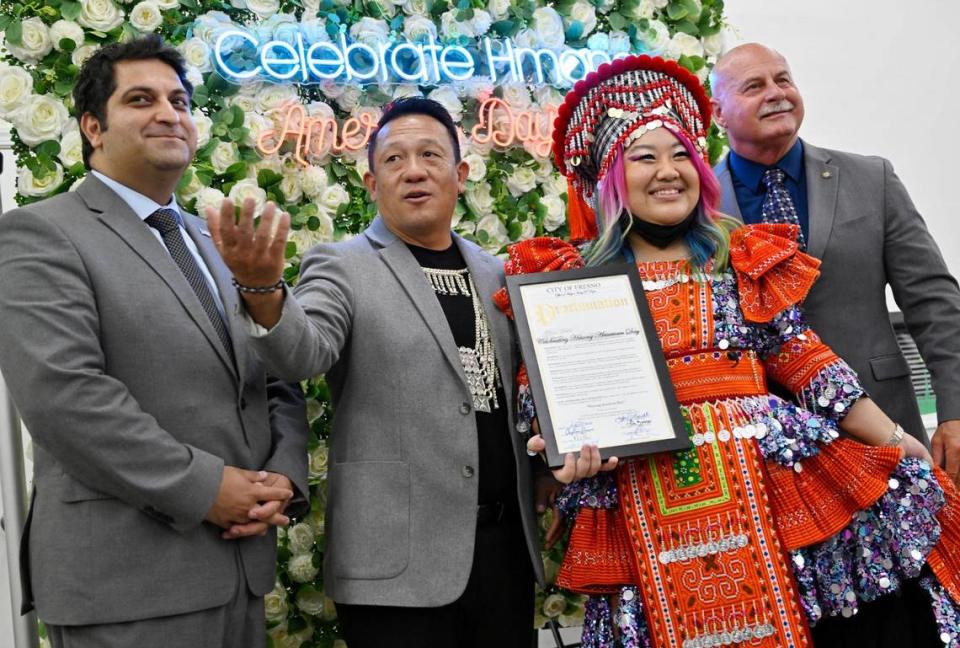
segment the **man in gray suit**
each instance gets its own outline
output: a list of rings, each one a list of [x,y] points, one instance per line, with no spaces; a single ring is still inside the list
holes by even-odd
[[[932,440],[933,457],[956,480],[960,471],[960,291],[910,197],[887,160],[820,148],[798,138],[804,113],[803,102],[786,60],[777,52],[758,44],[748,44],[732,49],[719,60],[711,75],[715,121],[727,131],[731,152],[714,168],[722,189],[722,211],[752,223],[768,220],[799,223],[807,252],[822,260],[821,275],[804,304],[809,319],[824,341],[856,369],[869,394],[887,414],[920,440],[927,441],[905,360],[896,341],[886,309],[885,287],[889,284],[932,377],[937,403],[939,424]]]
[[[469,170],[460,157],[456,129],[446,109],[430,100],[416,98],[397,101],[386,109],[369,149],[370,172],[363,178],[380,213],[366,231],[347,242],[316,246],[303,257],[300,282],[290,295],[280,281],[289,218],[283,214],[273,237],[274,215],[270,206],[254,231],[249,201],[235,226],[232,203],[225,202],[220,214],[207,213],[213,236],[243,295],[246,309],[259,326],[253,344],[271,372],[289,380],[325,372],[335,405],[329,473],[324,576],[327,593],[334,598],[349,648],[381,647],[436,648],[528,648],[531,643],[534,576],[542,581],[531,481],[531,460],[525,452],[526,430],[514,429],[513,380],[518,365],[510,323],[490,300],[503,281],[502,262],[449,231],[454,207]]]
[[[190,109],[190,87],[180,55],[156,36],[100,49],[82,68],[74,92],[89,176],[76,190],[6,213],[0,222],[0,367],[34,443],[34,494],[23,546],[25,601],[33,601],[55,648],[240,647],[265,645],[263,595],[275,586],[275,524],[285,524],[284,508],[295,493],[306,494],[306,426],[304,402],[298,386],[270,381],[246,341],[236,292],[201,220],[180,210],[172,194],[197,145]]]

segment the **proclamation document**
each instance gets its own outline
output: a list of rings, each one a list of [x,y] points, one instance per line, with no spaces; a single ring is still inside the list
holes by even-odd
[[[597,444],[603,457],[621,457],[689,447],[689,443],[659,344],[635,268],[625,265],[610,267],[508,277],[508,285],[541,429],[547,444],[549,465],[562,465],[563,454],[578,452],[584,443]]]

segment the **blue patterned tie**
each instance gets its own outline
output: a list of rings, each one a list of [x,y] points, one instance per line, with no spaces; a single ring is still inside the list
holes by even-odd
[[[762,183],[767,188],[762,205],[761,215],[764,222],[771,223],[785,223],[800,226],[797,210],[791,197],[784,183],[785,172],[778,168],[766,169],[762,177]],[[801,228],[798,235],[798,242],[801,250],[806,250],[805,238]]]
[[[189,250],[180,231],[177,214],[174,210],[162,208],[156,211],[145,219],[147,225],[159,231],[164,243],[175,262],[196,294],[230,358],[233,359],[233,348],[229,334],[207,283],[195,259]]]

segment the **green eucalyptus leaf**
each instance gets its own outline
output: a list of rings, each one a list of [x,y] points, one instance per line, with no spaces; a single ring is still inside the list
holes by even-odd
[[[61,3],[60,8],[60,14],[64,19],[74,21],[81,15],[81,4],[78,2],[73,2],[68,0]]]
[[[6,42],[15,45],[22,45],[22,21],[17,20],[10,23],[5,30],[4,35]]]
[[[667,5],[666,9],[667,17],[672,21],[679,21],[687,17],[689,13],[689,10],[682,0],[673,0]]]

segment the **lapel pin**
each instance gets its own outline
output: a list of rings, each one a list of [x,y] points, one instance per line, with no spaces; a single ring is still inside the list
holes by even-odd
[[[832,176],[831,172],[827,171],[823,171],[821,175],[822,175],[822,178],[827,179],[828,179]]]

